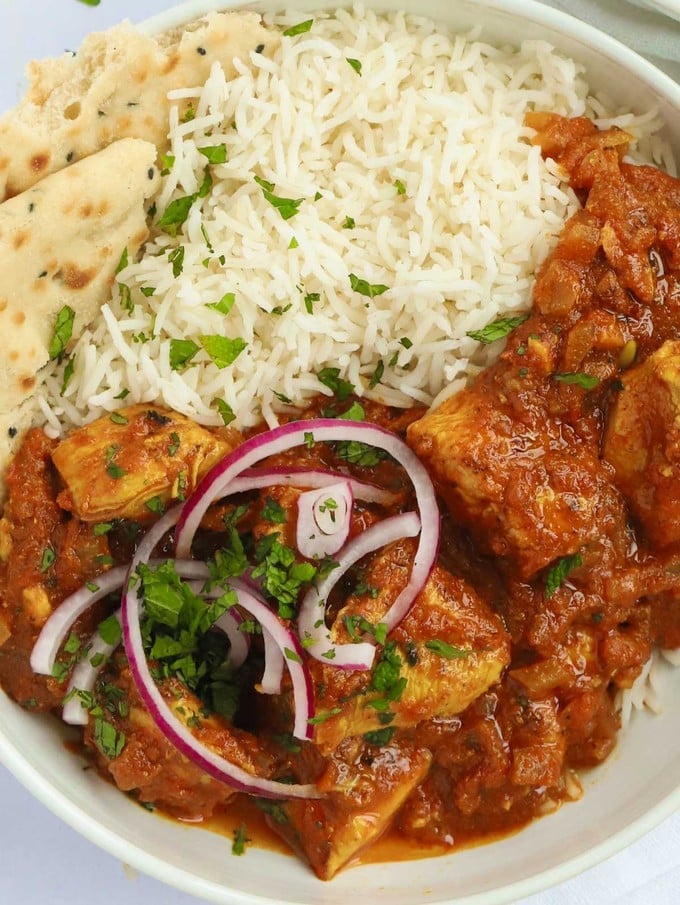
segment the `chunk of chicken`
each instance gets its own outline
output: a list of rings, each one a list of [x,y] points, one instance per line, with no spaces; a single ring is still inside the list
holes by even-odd
[[[95,687],[95,704],[100,707],[107,728],[102,732],[102,723],[92,716],[85,730],[84,742],[93,751],[99,770],[111,777],[120,790],[132,793],[140,802],[152,804],[175,816],[187,819],[208,818],[216,808],[236,794],[231,787],[213,778],[186,757],[168,741],[154,721],[140,698],[125,658],[117,654],[105,669]],[[159,686],[164,698],[178,718],[187,724],[200,742],[252,775],[271,777],[276,762],[262,742],[251,734],[233,727],[220,716],[207,714],[199,699],[176,679],[167,679]]]
[[[317,784],[324,797],[316,800],[290,800],[284,807],[287,819],[271,824],[295,849],[301,852],[321,879],[330,880],[341,868],[371,845],[387,830],[406,799],[425,777],[432,760],[429,750],[421,748],[405,748],[393,745],[378,749],[354,738],[348,741],[329,760]]]
[[[311,668],[323,695],[317,695],[317,709],[328,718],[316,724],[314,740],[322,752],[331,752],[344,738],[384,729],[387,718],[391,727],[410,727],[433,717],[448,717],[460,712],[498,680],[510,657],[509,637],[500,619],[465,581],[452,575],[440,566],[436,566],[408,615],[388,637],[371,673],[343,671],[314,661]],[[346,643],[360,635],[365,627],[362,619],[375,626],[380,623],[390,605],[407,581],[414,550],[412,541],[404,541],[391,546],[376,556],[364,572],[364,582],[377,592],[350,597],[333,625],[332,636],[337,643]]]
[[[233,449],[239,439],[238,435],[226,437],[210,431],[174,412],[145,405],[135,405],[99,419],[74,432],[57,446],[53,453],[53,461],[67,487],[58,498],[59,504],[85,522],[124,518],[142,521],[159,511],[170,500],[181,499],[194,489],[201,477],[217,462]]]
[[[603,456],[615,469],[617,486],[630,502],[632,510],[644,526],[647,535],[656,546],[665,547],[680,541],[680,341],[668,341],[640,365],[630,370],[621,377],[622,389],[616,396],[610,409],[603,442]]]
[[[622,505],[599,459],[585,446],[562,439],[562,426],[544,415],[540,422],[530,427],[515,418],[511,410],[482,382],[445,401],[440,407],[412,425],[408,432],[408,442],[427,467],[454,517],[468,527],[481,549],[513,560],[523,578],[531,577],[555,559],[576,553],[585,545],[611,534],[613,525],[623,521]]]

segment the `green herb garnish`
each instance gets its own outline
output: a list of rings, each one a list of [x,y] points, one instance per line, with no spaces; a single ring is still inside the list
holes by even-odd
[[[387,285],[381,284],[371,284],[350,272],[350,283],[352,290],[357,292],[362,295],[371,298],[381,295],[390,289]]]
[[[69,305],[64,305],[58,313],[49,350],[50,359],[60,359],[63,355],[66,347],[72,335],[75,316],[75,311]]]
[[[467,331],[466,335],[469,337],[485,344],[489,344],[505,337],[528,319],[528,313],[513,317],[501,317],[492,322],[480,330],[475,330]]]
[[[549,599],[563,583],[570,572],[582,565],[583,560],[581,554],[576,554],[565,556],[560,559],[552,566],[547,575],[545,585],[544,596]]]
[[[311,31],[314,20],[313,19],[309,19],[290,27],[283,31],[283,35],[290,37]]]

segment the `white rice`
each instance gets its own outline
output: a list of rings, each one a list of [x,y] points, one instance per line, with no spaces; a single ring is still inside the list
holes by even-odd
[[[74,375],[62,397],[63,365],[49,372],[40,400],[47,428],[55,434],[128,403],[143,401],[161,402],[205,424],[222,423],[215,400],[224,400],[235,413],[235,426],[248,427],[263,417],[273,426],[286,398],[299,406],[323,388],[316,375],[323,367],[337,367],[359,393],[399,406],[432,402],[456,390],[496,354],[500,346],[482,347],[465,333],[528,307],[534,275],[578,203],[551,161],[544,161],[522,122],[526,111],[539,109],[571,116],[587,113],[611,121],[615,113],[605,99],[591,96],[579,66],[542,41],[525,41],[519,49],[490,47],[473,36],[448,33],[427,20],[400,15],[377,16],[358,5],[352,12],[315,15],[311,32],[283,40],[273,60],[252,52],[229,83],[216,64],[206,85],[175,92],[169,128],[175,163],[163,183],[157,210],[199,188],[207,161],[198,148],[226,144],[228,162],[210,167],[214,182],[210,195],[194,204],[177,240],[157,230],[141,256],[118,276],[132,292],[134,310],[122,311],[118,291],[73,349]],[[172,370],[170,341],[207,335],[241,338],[248,346],[230,366],[219,369],[201,348],[186,369]],[[670,166],[655,133],[662,125],[654,111],[643,117],[623,116],[616,121],[641,136],[640,153]],[[275,195],[302,200],[297,215],[286,221],[264,196],[255,175],[275,184]],[[372,300],[351,289],[350,275],[390,288]],[[236,302],[227,317],[206,306],[233,291]],[[180,245],[184,248],[183,272],[175,278],[168,255]],[[284,28],[311,16],[292,13],[270,20]],[[178,110],[189,98],[197,117],[182,124]],[[379,361],[385,366],[381,382],[369,387]],[[308,312],[304,296],[319,295]],[[360,60],[361,75],[346,61]],[[342,228],[349,216],[356,225]]]

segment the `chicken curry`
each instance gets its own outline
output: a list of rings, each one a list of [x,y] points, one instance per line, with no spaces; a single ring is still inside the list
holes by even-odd
[[[531,312],[494,324],[481,343],[507,334],[506,350],[473,383],[432,411],[399,411],[355,397],[343,381],[298,417],[305,442],[266,456],[271,482],[213,501],[198,524],[190,556],[209,565],[202,583],[234,578],[244,595],[259,593],[284,628],[297,626],[302,598],[326,584],[337,564],[331,555],[302,555],[299,529],[306,485],[293,476],[329,472],[355,482],[347,519],[348,543],[361,552],[362,537],[418,508],[413,483],[396,457],[354,440],[318,442],[303,424],[369,424],[406,441],[434,482],[441,525],[439,549],[408,610],[391,624],[388,614],[408,586],[422,552],[414,529],[356,557],[331,586],[316,625],[328,640],[322,656],[310,656],[309,632],[285,656],[303,665],[310,682],[308,735],[292,732],[298,700],[293,671],[272,682],[267,659],[268,632],[236,604],[238,630],[248,641],[238,670],[233,665],[236,636],[216,631],[219,598],[198,604],[196,575],[183,578],[166,564],[184,523],[174,521],[155,544],[155,560],[138,569],[146,607],[140,631],[155,686],[167,709],[201,744],[249,775],[314,790],[310,795],[254,796],[272,826],[322,879],[330,879],[388,830],[421,845],[451,846],[515,829],[578,794],[577,770],[601,763],[613,750],[621,723],[615,697],[633,683],[656,646],[680,647],[680,493],[678,489],[680,381],[680,182],[652,167],[625,162],[630,136],[618,129],[597,130],[588,120],[533,113],[528,120],[543,151],[562,166],[583,203],[537,276]],[[209,430],[153,405],[135,405],[53,441],[37,428],[27,434],[7,473],[8,499],[0,525],[0,686],[23,707],[58,712],[96,626],[111,648],[80,705],[86,714],[82,743],[101,773],[141,803],[182,819],[205,820],[240,794],[171,742],[148,706],[126,646],[118,648],[120,591],[104,594],[78,616],[47,677],[30,666],[36,639],[64,599],[128,563],[145,532],[176,502],[186,500],[219,463],[255,441],[231,429]],[[368,639],[375,649],[370,668],[338,668],[334,654]],[[328,492],[320,507],[332,522],[339,500]]]

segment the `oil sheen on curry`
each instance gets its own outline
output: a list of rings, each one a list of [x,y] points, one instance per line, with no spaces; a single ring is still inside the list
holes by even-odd
[[[259,808],[273,830],[325,880],[367,853],[386,832],[420,850],[449,848],[512,831],[579,794],[577,770],[602,763],[614,749],[620,724],[615,697],[634,682],[655,646],[680,647],[680,490],[680,183],[656,169],[624,162],[630,136],[617,129],[598,131],[588,120],[531,114],[536,143],[562,166],[583,203],[538,274],[530,313],[492,325],[490,336],[508,335],[500,360],[434,411],[392,409],[358,398],[343,380],[334,380],[334,392],[274,431],[210,430],[151,404],[124,408],[55,442],[37,428],[28,433],[6,475],[9,495],[0,527],[0,684],[19,705],[81,725],[83,749],[102,775],[138,803],[176,818],[209,822],[213,815]],[[246,818],[234,836],[233,851],[242,853],[250,837]]]

